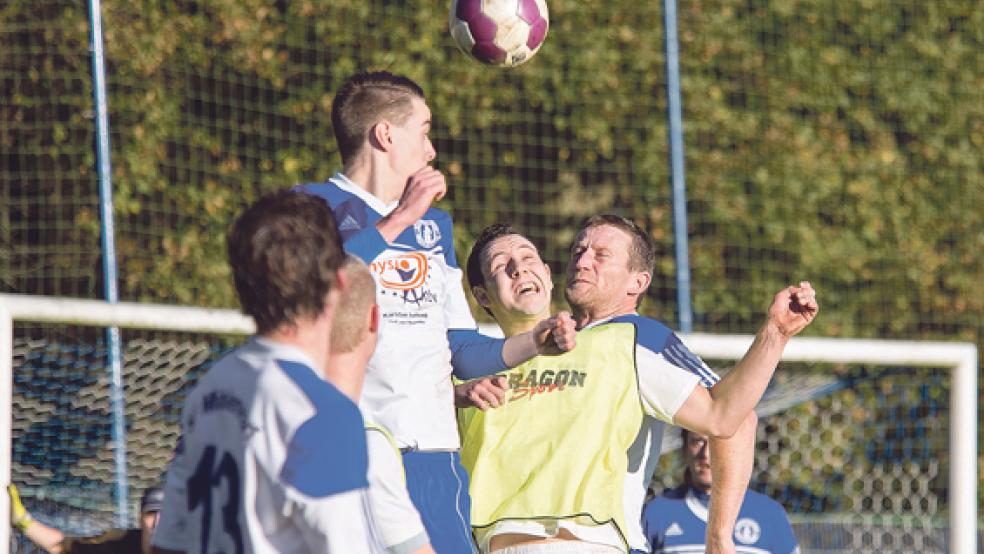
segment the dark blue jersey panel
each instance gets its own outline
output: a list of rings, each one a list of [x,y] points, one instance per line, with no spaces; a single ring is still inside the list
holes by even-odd
[[[355,404],[331,384],[319,378],[311,368],[296,362],[277,360],[278,365],[308,398],[314,407],[316,413],[296,431],[288,447],[287,457],[279,477],[299,491],[311,497],[320,498],[339,493],[367,487],[368,458],[364,423],[360,412]]]

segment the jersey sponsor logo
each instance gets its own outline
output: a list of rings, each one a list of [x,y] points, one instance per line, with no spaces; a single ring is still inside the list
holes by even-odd
[[[734,536],[736,541],[745,544],[755,544],[761,537],[761,528],[757,521],[750,518],[742,518],[737,520],[734,530]]]
[[[522,372],[513,372],[508,374],[508,386],[510,390],[509,401],[530,398],[539,394],[564,391],[567,387],[577,387],[584,388],[587,374],[581,371],[564,369],[558,370],[543,370],[539,372],[533,368],[525,378]]]
[[[664,532],[664,535],[667,537],[683,535],[685,533],[681,527],[677,522],[673,522]]]
[[[440,241],[441,237],[439,226],[432,220],[418,220],[413,224],[416,241],[424,248],[432,248]]]
[[[422,286],[426,280],[429,267],[426,255],[418,252],[411,252],[380,261],[375,261],[370,264],[370,268],[377,277],[381,286],[388,289],[400,291],[408,291],[416,289]]]

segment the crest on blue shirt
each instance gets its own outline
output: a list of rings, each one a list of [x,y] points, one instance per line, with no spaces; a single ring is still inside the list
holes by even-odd
[[[418,220],[413,224],[416,239],[419,245],[424,248],[432,248],[441,240],[441,234],[438,226],[436,222],[432,220]]]
[[[761,528],[757,521],[750,518],[742,518],[737,520],[734,530],[734,536],[737,542],[744,544],[755,544],[761,537]]]

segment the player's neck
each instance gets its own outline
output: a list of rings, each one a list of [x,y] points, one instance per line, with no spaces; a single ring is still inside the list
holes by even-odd
[[[518,316],[505,316],[497,315],[497,322],[502,330],[505,337],[509,337],[521,334],[533,330],[539,322],[551,316],[548,311],[546,313],[534,315],[523,314]]]
[[[325,367],[325,379],[354,402],[358,404],[361,393],[362,379],[367,361],[366,357],[356,350],[345,354],[330,354]]]
[[[387,205],[400,199],[407,180],[394,173],[384,158],[378,155],[361,154],[353,162],[345,166],[343,170],[344,175],[356,185],[373,195]]]
[[[572,306],[572,316],[579,330],[591,324],[601,321],[605,321],[621,315],[628,315],[636,313],[634,306],[632,307],[615,305],[617,306]]]
[[[330,319],[320,318],[314,320],[309,320],[293,325],[285,325],[261,336],[272,340],[298,348],[310,357],[315,366],[313,369],[322,377],[324,377],[330,350],[328,337],[330,337]]]
[[[550,317],[550,305],[543,306],[539,313],[532,314],[517,310],[509,310],[500,305],[496,304],[489,307],[496,322],[502,330],[505,337],[509,337],[521,334],[533,330],[539,322]]]

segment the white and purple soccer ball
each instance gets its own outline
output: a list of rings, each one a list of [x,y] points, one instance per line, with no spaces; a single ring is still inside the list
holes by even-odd
[[[521,64],[529,60],[538,50],[544,41],[549,25],[549,17],[545,0],[452,0],[449,18],[451,34],[462,51],[480,61],[488,64],[509,67]]]

